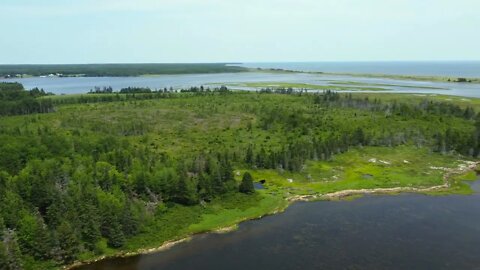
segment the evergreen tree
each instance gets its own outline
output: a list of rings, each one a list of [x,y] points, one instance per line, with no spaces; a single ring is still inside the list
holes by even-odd
[[[23,217],[19,222],[18,231],[19,242],[21,247],[22,251],[31,255],[37,259],[47,259],[51,257],[51,241],[49,233],[45,224],[42,218],[38,215],[35,216],[27,213]]]
[[[206,171],[208,175],[209,180],[208,181],[211,185],[212,192],[212,196],[216,194],[220,194],[224,192],[225,192],[226,189],[224,183],[219,162],[215,159],[215,158],[211,157],[208,159]]]
[[[0,207],[2,218],[3,216],[4,223],[7,227],[11,228],[15,227],[18,223],[20,218],[19,212],[23,209],[23,202],[20,196],[13,191],[7,190],[4,197],[0,199]]]
[[[60,196],[55,196],[53,203],[47,208],[47,211],[45,219],[49,227],[53,228],[57,227],[60,223],[63,217],[68,210],[66,208],[66,203],[62,200]]]
[[[178,183],[178,188],[176,196],[175,194],[176,202],[187,205],[192,205],[198,203],[197,188],[192,178],[185,176],[181,176]]]
[[[204,199],[208,200],[212,198],[214,194],[213,193],[212,182],[210,179],[209,175],[208,175],[205,173],[200,173],[199,177],[198,178],[198,194],[200,199],[204,200]]]
[[[63,263],[70,263],[76,259],[77,254],[79,251],[80,243],[75,232],[70,223],[63,221],[58,227],[56,231],[59,247],[59,254],[57,254]]]
[[[7,182],[9,178],[9,177],[8,173],[4,172],[5,171],[0,171],[0,202],[4,198],[6,189],[7,189]]]
[[[130,201],[131,200],[128,200],[123,209],[122,218],[121,216],[122,222],[122,226],[123,232],[125,236],[133,236],[137,234],[139,229],[139,223],[138,216],[133,209],[133,207]]]
[[[242,181],[239,187],[239,191],[243,193],[247,193],[247,194],[255,192],[253,182],[253,178],[249,172],[245,172],[242,178]]]
[[[122,204],[120,198],[110,193],[99,192],[98,197],[100,206],[99,215],[101,219],[101,233],[107,240],[108,245],[115,248],[121,247],[125,241],[125,237],[123,233],[122,226],[120,222]]]
[[[249,145],[247,149],[245,158],[245,162],[250,165],[253,165],[254,161],[254,158],[253,149],[252,145]]]
[[[107,242],[109,246],[114,248],[118,248],[123,246],[125,242],[125,236],[122,229],[122,225],[117,221],[113,221],[115,222],[112,222],[108,229],[107,238]]]
[[[177,191],[175,195],[175,201],[182,204],[188,205],[192,205],[198,203],[197,185],[195,180],[191,177],[189,175],[186,170],[187,166],[184,164],[182,164],[179,169],[180,173],[180,177],[177,186]]]
[[[265,147],[261,147],[260,152],[257,154],[256,163],[257,168],[264,168],[266,167],[267,157],[266,152],[264,148]]]
[[[365,136],[364,132],[362,128],[357,128],[354,133],[352,137],[353,143],[355,145],[364,145],[365,143]]]
[[[3,234],[6,229],[6,228],[3,217],[0,216],[0,240],[3,239]],[[0,212],[1,214],[1,210]]]
[[[101,237],[100,229],[101,221],[101,217],[99,209],[96,206],[96,196],[89,187],[82,187],[89,191],[84,191],[84,194],[79,195],[78,200],[75,204],[77,211],[79,212],[76,221],[72,221],[72,226],[77,228],[81,239],[84,243],[84,246],[89,250],[94,250],[97,242]]]
[[[81,226],[80,231],[82,240],[85,242],[85,247],[90,250],[94,250],[97,242],[100,238],[101,236],[100,229],[100,225],[97,216],[93,216],[91,210],[89,211],[91,212],[84,213],[80,215],[80,220]]]

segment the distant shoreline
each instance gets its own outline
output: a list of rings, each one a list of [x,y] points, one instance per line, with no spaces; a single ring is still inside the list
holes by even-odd
[[[238,63],[192,63],[170,64],[156,64],[146,63],[144,64],[87,64],[55,65],[0,65],[0,78],[17,78],[33,76],[34,77],[124,77],[148,75],[162,75],[212,73],[227,73],[246,72],[248,68],[240,67]]]
[[[469,77],[445,76],[434,76],[412,75],[396,75],[392,74],[370,73],[362,73],[340,72],[331,72],[311,71],[291,70],[287,69],[263,68],[250,68],[250,72],[258,72],[281,73],[299,73],[310,74],[323,75],[346,76],[358,77],[373,78],[382,78],[403,80],[426,81],[436,82],[455,83],[480,83],[480,78],[473,77]]]
[[[282,69],[273,69],[251,68],[243,71],[222,71],[200,72],[189,72],[149,74],[123,75],[97,75],[77,74],[59,75],[55,74],[43,75],[37,75],[23,74],[16,76],[0,76],[0,79],[6,80],[10,80],[30,78],[91,78],[114,77],[152,77],[170,75],[185,75],[208,74],[235,73],[258,72],[274,73],[279,74],[283,73],[288,74],[295,73],[306,74],[340,76],[347,76],[363,78],[379,78],[399,80],[421,81],[430,82],[458,83],[475,84],[480,84],[480,78],[470,77],[465,78],[452,76],[447,77],[443,76],[400,75],[368,73],[337,73],[331,72],[309,71],[305,71]]]
[[[298,69],[278,68],[247,67],[240,63],[202,63],[160,64],[147,64],[72,64],[50,65],[0,65],[0,79],[40,78],[83,77],[141,77],[150,76],[204,74],[256,72],[263,72],[284,74],[297,73],[320,75],[349,76],[355,77],[374,78],[382,78],[402,80],[427,81],[435,82],[456,83],[480,83],[480,77],[474,77],[451,75],[414,75],[394,74],[371,72],[345,72],[311,71]]]

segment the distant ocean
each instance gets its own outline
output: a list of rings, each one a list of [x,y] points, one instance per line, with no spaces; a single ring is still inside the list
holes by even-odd
[[[360,73],[377,74],[400,75],[434,76],[457,77],[480,77],[480,61],[436,61],[428,62],[401,61],[397,62],[294,62],[262,63],[243,63],[241,66],[252,68],[269,68],[284,69],[300,71],[311,71],[337,73]]]

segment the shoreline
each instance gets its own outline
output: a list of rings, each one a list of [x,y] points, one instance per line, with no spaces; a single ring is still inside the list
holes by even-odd
[[[414,193],[421,193],[445,190],[451,187],[450,181],[452,176],[459,175],[475,170],[480,164],[480,161],[467,162],[468,166],[460,166],[457,168],[446,169],[443,177],[444,183],[440,185],[428,187],[402,187],[384,188],[343,190],[324,194],[302,195],[296,195],[285,198],[287,203],[282,207],[277,208],[272,212],[251,218],[245,218],[237,221],[232,225],[213,229],[202,232],[194,233],[170,240],[157,247],[149,248],[144,248],[133,251],[125,252],[119,252],[113,255],[104,255],[91,260],[75,262],[69,265],[58,268],[65,270],[73,270],[78,267],[89,265],[107,259],[122,258],[150,254],[167,250],[179,244],[190,241],[194,236],[202,234],[209,234],[213,233],[218,234],[229,233],[235,231],[240,223],[247,221],[260,219],[264,217],[277,214],[283,212],[292,204],[296,202],[307,202],[317,200],[327,200],[327,201],[344,199],[351,196],[375,194],[392,194],[409,192]]]
[[[136,251],[130,252],[119,252],[119,254],[108,256],[110,255],[104,255],[94,259],[88,261],[82,262],[76,262],[72,264],[67,266],[63,266],[61,269],[69,270],[74,269],[78,267],[89,265],[103,260],[114,258],[123,258],[145,254],[149,254],[162,251],[167,250],[178,244],[191,240],[191,236],[186,236],[188,237],[181,238],[177,240],[170,240],[164,243],[158,247],[141,249]]]
[[[223,227],[214,228],[209,230],[193,233],[174,239],[169,240],[165,242],[161,245],[157,247],[147,248],[142,248],[137,250],[131,251],[120,251],[116,254],[110,255],[103,255],[90,260],[82,261],[77,261],[69,265],[64,266],[60,266],[59,270],[60,269],[65,270],[73,270],[79,267],[88,265],[104,260],[108,259],[123,258],[131,257],[141,255],[145,255],[163,251],[167,250],[179,244],[190,241],[194,237],[197,235],[206,234],[224,234],[232,232],[237,230],[239,224],[243,222],[253,220],[257,220],[267,216],[274,215],[282,212],[290,206],[290,202],[281,207],[277,207],[274,211],[260,215],[255,217],[248,218],[243,218],[237,221],[232,225],[227,226]]]
[[[416,75],[394,74],[370,73],[363,73],[341,72],[333,72],[311,71],[294,70],[282,69],[263,69],[251,68],[249,72],[260,72],[275,73],[286,74],[299,73],[317,75],[345,76],[357,77],[370,78],[380,78],[398,80],[426,81],[434,82],[453,83],[480,84],[480,77],[463,77],[459,76],[447,75]]]
[[[10,80],[30,78],[98,78],[113,77],[111,78],[120,77],[135,77],[142,78],[177,75],[196,75],[211,74],[234,73],[263,73],[286,74],[298,73],[303,74],[323,75],[360,77],[367,78],[380,78],[398,80],[403,80],[424,81],[450,83],[480,84],[480,77],[466,77],[450,75],[418,75],[396,74],[372,73],[335,72],[309,71],[296,70],[267,68],[245,68],[245,70],[239,71],[202,72],[182,73],[166,73],[152,74],[122,75],[100,76],[90,76],[83,74],[79,74],[64,76],[40,76],[25,74],[21,77],[0,77],[0,80],[10,81]]]
[[[480,160],[475,162],[468,162],[468,166],[462,166],[455,168],[445,170],[446,173],[443,176],[444,183],[440,185],[428,187],[398,187],[386,188],[364,189],[355,189],[338,191],[330,193],[323,194],[303,195],[297,195],[286,199],[290,202],[303,201],[322,200],[328,200],[341,199],[346,197],[358,195],[379,194],[390,194],[411,192],[414,193],[422,193],[445,190],[451,187],[450,178],[455,175],[460,175],[476,169],[480,164]]]

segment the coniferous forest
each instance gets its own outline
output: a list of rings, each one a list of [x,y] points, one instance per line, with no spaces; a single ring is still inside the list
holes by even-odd
[[[156,237],[163,241],[189,231],[186,225],[200,223],[200,213],[216,214],[209,205],[221,205],[228,210],[243,205],[254,206],[261,196],[253,188],[254,178],[248,170],[274,170],[293,173],[301,172],[308,161],[328,161],[354,148],[408,146],[443,155],[454,153],[466,157],[477,157],[480,153],[480,116],[473,107],[429,99],[385,99],[382,95],[344,94],[334,92],[308,93],[291,89],[266,89],[256,92],[235,92],[223,87],[216,89],[197,87],[182,90],[126,88],[118,92],[106,91],[77,96],[52,96],[39,89],[25,90],[22,85],[1,83],[0,91],[0,269],[28,269],[53,268],[80,260],[146,245]]]

